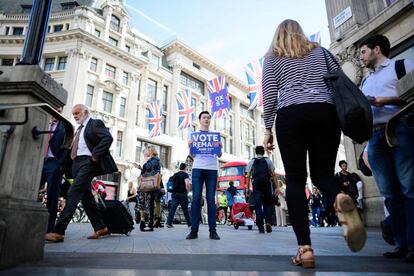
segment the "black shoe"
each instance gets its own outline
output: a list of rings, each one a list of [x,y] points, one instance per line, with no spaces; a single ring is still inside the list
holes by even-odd
[[[260,234],[264,234],[265,232],[264,231],[264,227],[262,226],[258,226],[259,232]]]
[[[409,250],[407,255],[406,256],[404,261],[410,263],[414,263],[414,247],[411,247]]]
[[[197,232],[193,232],[191,231],[186,237],[186,239],[190,240],[193,239],[197,239],[198,237],[198,236]]]
[[[216,240],[220,240],[220,238],[217,233],[216,231],[212,231],[214,232],[210,232],[209,237],[211,239]]]
[[[396,248],[395,251],[391,252],[386,252],[382,255],[385,257],[391,259],[401,259],[406,257],[408,253],[408,249],[406,248]]]
[[[171,224],[166,223],[166,227],[169,228],[173,228],[175,227]]]
[[[146,227],[148,228],[144,228],[144,229],[140,231],[146,232],[150,232],[154,231],[154,228],[150,227]]]
[[[394,237],[392,231],[393,230],[388,227],[387,227],[384,221],[381,221],[380,226],[381,226],[382,236],[384,241],[391,245],[395,245],[395,242]]]
[[[141,231],[145,231],[144,230],[146,227],[145,221],[141,221],[140,223],[140,227],[139,227]]]
[[[272,226],[270,224],[266,224],[266,231],[267,233],[271,233],[272,231]]]

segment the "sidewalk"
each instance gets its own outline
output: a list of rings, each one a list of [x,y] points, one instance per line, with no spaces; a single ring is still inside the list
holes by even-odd
[[[388,260],[382,257],[382,253],[393,249],[384,242],[378,229],[368,229],[368,242],[362,252],[354,253],[348,250],[342,236],[342,228],[311,228],[313,246],[315,250],[317,269],[308,270],[290,265],[290,257],[296,253],[297,248],[295,238],[291,227],[277,228],[270,234],[260,234],[255,230],[249,231],[244,226],[236,230],[230,226],[218,226],[217,230],[222,239],[218,241],[208,239],[208,226],[201,225],[198,240],[184,240],[189,230],[185,225],[176,225],[171,229],[165,228],[157,229],[153,232],[140,232],[138,227],[128,236],[112,236],[98,240],[87,240],[86,238],[92,231],[90,224],[71,224],[68,229],[64,243],[46,244],[44,261],[27,264],[4,271],[0,275],[160,275],[279,275],[274,272],[298,274],[306,272],[318,275],[352,275],[365,274],[377,275],[414,274],[414,265],[405,263],[400,260]]]

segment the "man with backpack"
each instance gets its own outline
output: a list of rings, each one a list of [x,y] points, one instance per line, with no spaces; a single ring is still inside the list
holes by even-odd
[[[385,198],[386,205],[391,217],[391,224],[397,247],[395,251],[383,253],[385,258],[403,258],[407,262],[414,263],[414,142],[414,114],[412,110],[400,117],[395,127],[395,135],[399,145],[395,147],[388,147],[385,133],[387,122],[407,103],[398,96],[397,83],[406,73],[414,70],[414,62],[409,60],[392,60],[388,58],[390,51],[390,43],[387,37],[379,34],[366,39],[360,43],[360,60],[369,69],[369,74],[362,82],[361,89],[366,96],[370,98],[373,117],[374,130],[368,146],[368,159],[377,185],[380,192]]]
[[[172,187],[168,192],[172,192],[172,199],[171,208],[169,212],[166,225],[168,229],[173,227],[173,219],[178,205],[180,205],[182,209],[188,225],[190,228],[191,224],[191,219],[188,210],[188,193],[190,190],[190,181],[189,176],[187,172],[185,172],[187,166],[183,163],[181,163],[179,169],[181,170],[175,174],[168,180],[173,182]]]
[[[254,200],[256,216],[256,223],[259,229],[259,233],[264,233],[264,218],[266,222],[266,232],[271,233],[272,229],[271,225],[272,221],[272,212],[271,208],[273,203],[273,185],[276,181],[275,168],[273,162],[268,158],[264,156],[264,146],[257,146],[255,149],[256,157],[251,160],[247,166],[246,173],[247,171],[247,176],[252,183],[253,187],[253,191],[251,195]],[[250,181],[247,182],[247,191],[250,191]]]

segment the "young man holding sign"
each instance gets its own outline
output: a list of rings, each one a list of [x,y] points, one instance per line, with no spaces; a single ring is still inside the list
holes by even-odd
[[[199,115],[200,131],[191,133],[189,141],[190,152],[194,159],[192,170],[192,186],[193,196],[191,208],[191,219],[192,223],[191,232],[187,235],[186,239],[194,239],[198,238],[198,234],[200,218],[200,205],[204,182],[206,185],[206,195],[208,210],[208,222],[210,235],[210,239],[219,240],[220,238],[216,231],[216,213],[215,196],[218,168],[218,162],[217,158],[221,156],[222,152],[221,153],[222,144],[220,138],[220,133],[209,132],[210,123],[211,117],[210,113],[206,111],[202,111]]]

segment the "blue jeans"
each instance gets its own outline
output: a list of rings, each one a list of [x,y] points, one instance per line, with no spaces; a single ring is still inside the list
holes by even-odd
[[[387,144],[385,138],[385,131],[381,130],[374,132],[373,137],[369,140],[368,153],[368,157],[376,183],[380,192],[385,198],[386,206],[390,214],[393,233],[398,247],[414,246],[414,150],[414,128],[409,128],[401,121],[396,125],[395,133],[400,145],[391,149]]]
[[[183,211],[183,213],[186,219],[188,227],[189,226],[191,226],[191,219],[189,215],[188,208],[188,199],[187,194],[172,194],[172,197],[171,208],[169,212],[167,220],[167,224],[172,225],[175,213],[178,206],[179,205],[180,205]]]
[[[272,203],[272,192],[270,188],[270,186],[268,191],[264,191],[256,190],[253,187],[253,195],[255,204],[256,220],[256,225],[257,225],[259,229],[263,229],[264,225],[264,220],[265,220],[267,224],[272,224],[272,209],[271,211]]]
[[[201,202],[203,186],[204,182],[206,185],[206,195],[208,210],[208,219],[209,231],[212,232],[216,231],[216,215],[215,194],[217,182],[217,170],[193,169],[192,172],[192,192],[193,194],[191,210],[191,217],[192,223],[191,232],[198,232],[199,228],[200,218]]]

